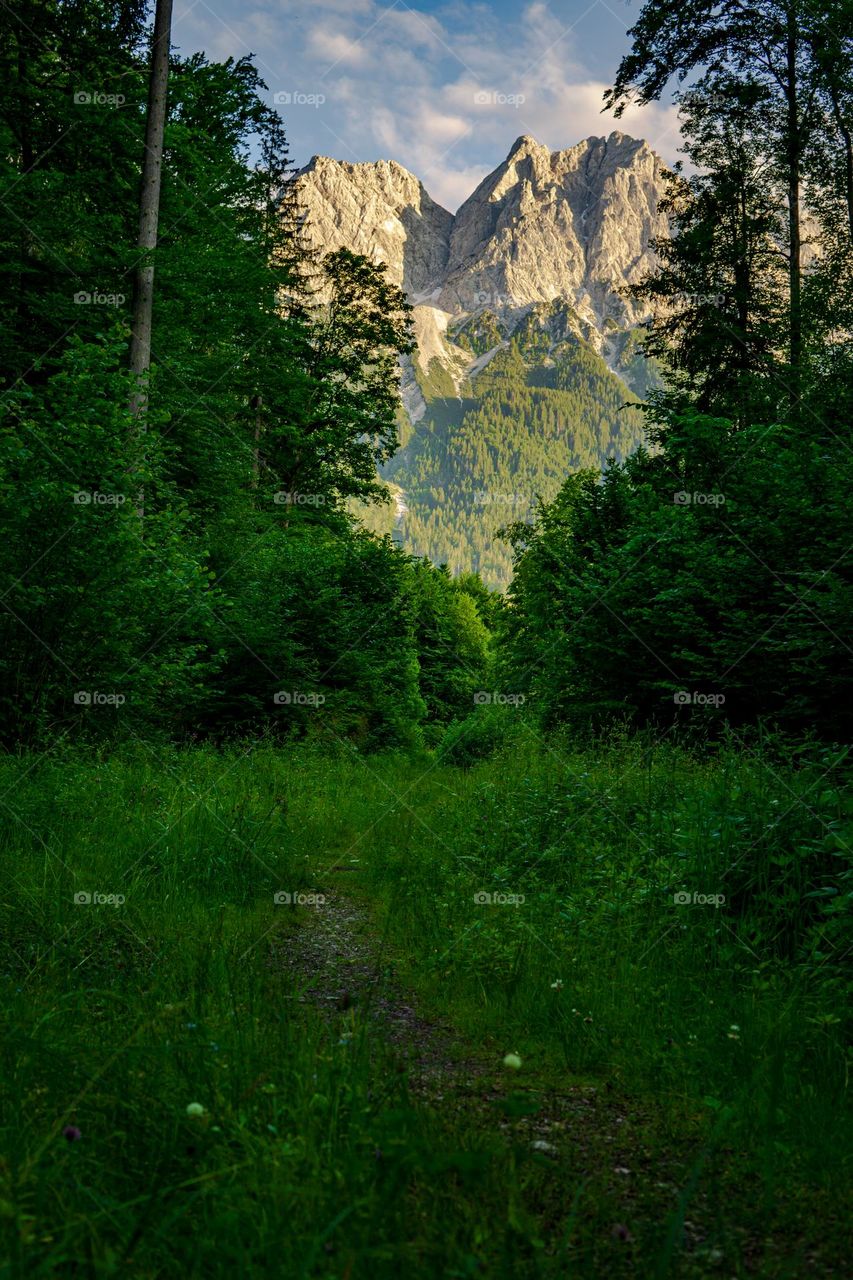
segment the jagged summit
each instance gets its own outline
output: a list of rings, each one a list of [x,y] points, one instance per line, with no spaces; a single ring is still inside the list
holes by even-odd
[[[521,153],[526,154],[535,151],[548,151],[547,148],[531,135],[525,134],[517,138],[510,149],[507,158],[509,160]]]
[[[621,294],[623,287],[643,274],[650,262],[650,240],[666,231],[665,219],[658,211],[665,167],[646,142],[615,130],[607,137],[590,137],[567,149],[552,151],[527,133],[516,139],[503,162],[483,180],[454,216],[433,200],[418,177],[394,161],[351,163],[315,156],[296,178],[307,215],[309,234],[317,245],[328,249],[345,246],[388,264],[391,277],[405,288],[414,302],[432,305],[451,317],[485,308],[508,313],[557,298],[565,298],[594,330],[631,325],[639,316]]]
[[[391,278],[413,296],[433,287],[446,268],[453,215],[433,200],[417,177],[393,160],[351,163],[315,156],[295,178],[307,213],[306,230],[314,245],[329,250],[344,247],[388,264]]]

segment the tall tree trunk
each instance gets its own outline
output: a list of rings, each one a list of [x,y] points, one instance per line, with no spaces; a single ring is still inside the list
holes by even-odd
[[[141,182],[138,244],[139,256],[135,272],[130,359],[130,369],[134,382],[130,403],[137,446],[144,437],[147,411],[147,378],[150,367],[154,278],[153,252],[157,242],[163,147],[166,112],[171,30],[172,0],[157,0],[152,40],[144,155]],[[144,494],[140,491],[137,511],[141,519],[144,513]]]
[[[801,155],[797,63],[798,41],[796,6],[790,5],[787,10],[786,86],[787,112],[786,145],[789,215],[789,298],[790,401],[794,417],[798,416],[802,373],[801,232],[800,185]]]

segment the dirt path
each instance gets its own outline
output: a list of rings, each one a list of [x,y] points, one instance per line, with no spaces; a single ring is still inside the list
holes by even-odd
[[[329,891],[323,907],[300,919],[298,928],[275,945],[275,960],[287,973],[297,999],[316,1008],[338,1028],[341,1038],[350,1037],[361,1019],[368,1019],[407,1073],[410,1092],[426,1105],[487,1113],[491,1124],[546,1156],[556,1157],[570,1138],[574,1154],[586,1148],[589,1133],[601,1133],[601,1103],[595,1086],[570,1084],[563,1092],[537,1096],[537,1114],[502,1117],[495,1106],[525,1080],[502,1066],[501,1055],[489,1060],[471,1051],[450,1028],[420,1014],[411,995],[403,989],[362,905],[338,891]],[[611,1105],[606,1106],[613,1132],[607,1141],[617,1144],[624,1119]],[[618,1154],[613,1164],[621,1166]]]
[[[678,1206],[698,1153],[689,1138],[657,1134],[652,1111],[624,1098],[607,1084],[566,1083],[558,1089],[538,1087],[524,1070],[517,1074],[502,1065],[503,1049],[488,1057],[471,1049],[453,1029],[419,1013],[414,997],[405,989],[365,907],[343,892],[327,891],[325,906],[316,910],[299,908],[300,916],[272,942],[270,962],[281,972],[293,998],[314,1007],[344,1042],[358,1034],[365,1026],[391,1048],[415,1101],[475,1129],[487,1127],[554,1168],[548,1183],[555,1201],[538,1206],[543,1225],[565,1211],[564,1189],[573,1186],[587,1199],[610,1208],[612,1245],[627,1261],[636,1247],[633,1231],[646,1230],[651,1222],[660,1241],[671,1228],[676,1232],[680,1262],[673,1274],[701,1277],[717,1274],[725,1254],[715,1243],[713,1214],[703,1190],[696,1189]],[[781,1242],[737,1228],[745,1273],[775,1274],[787,1264],[774,1256]],[[520,1099],[530,1103],[529,1109],[505,1104]]]
[[[680,1263],[674,1274],[693,1277],[716,1275],[725,1255],[715,1244],[712,1209],[703,1190],[694,1188],[687,1203],[680,1201],[698,1153],[689,1138],[657,1134],[653,1113],[608,1086],[567,1081],[560,1089],[539,1087],[523,1070],[517,1074],[502,1065],[503,1049],[488,1057],[471,1049],[453,1029],[419,1012],[413,995],[405,989],[365,907],[341,891],[327,891],[324,908],[301,912],[294,929],[277,936],[270,959],[283,973],[294,998],[316,1009],[343,1041],[358,1034],[367,1019],[370,1031],[391,1047],[413,1099],[466,1129],[489,1129],[554,1169],[546,1184],[549,1193],[538,1207],[543,1226],[564,1212],[566,1188],[576,1187],[585,1198],[609,1209],[611,1244],[626,1261],[635,1251],[635,1232],[655,1223],[655,1235],[662,1243],[669,1229],[676,1230]],[[761,1270],[758,1259],[774,1253],[778,1243],[738,1229],[740,1252],[748,1273]],[[520,1099],[530,1107],[512,1105]]]

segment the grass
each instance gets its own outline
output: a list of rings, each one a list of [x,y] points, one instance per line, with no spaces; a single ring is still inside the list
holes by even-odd
[[[622,739],[583,748],[519,731],[506,751],[466,769],[431,757],[328,755],[311,749],[179,750],[141,745],[104,756],[67,752],[0,762],[0,832],[6,872],[1,908],[2,1082],[0,1197],[4,1276],[566,1276],[829,1275],[843,1271],[849,1130],[845,1130],[844,965],[849,929],[850,803],[845,762],[816,749],[785,760],[765,749],[723,748],[708,756]],[[350,1043],[297,994],[281,957],[311,923],[310,910],[275,904],[274,894],[338,888],[367,904],[377,937],[424,1010],[451,1023],[495,1072],[492,1086],[456,1106],[414,1100],[376,1022],[361,1017]],[[587,1128],[573,1131],[558,1162],[531,1150],[520,1129],[507,1140],[497,1118],[525,1114],[580,1086],[592,1092]],[[674,903],[679,891],[724,896],[725,905]],[[518,905],[476,903],[477,892],[524,896]],[[509,1082],[500,1062],[513,1049],[525,1065]],[[123,903],[74,902],[78,893],[122,896]]]

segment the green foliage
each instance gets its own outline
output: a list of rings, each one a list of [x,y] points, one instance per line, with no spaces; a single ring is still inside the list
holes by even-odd
[[[170,485],[152,446],[142,475],[131,466],[127,408],[130,381],[121,367],[125,344],[112,336],[101,344],[72,340],[54,372],[32,387],[19,386],[0,403],[0,519],[5,534],[0,543],[0,726],[7,743],[34,735],[112,730],[119,719],[138,727],[154,724],[181,726],[203,698],[202,685],[212,674],[213,615],[208,575],[192,522]],[[158,498],[142,539],[135,506],[139,481]]]
[[[809,730],[842,740],[849,731],[848,677],[838,655],[839,626],[853,604],[844,551],[847,538],[846,497],[852,478],[849,451],[838,441],[804,443],[791,429],[758,427],[735,431],[724,421],[687,413],[670,421],[665,452],[652,458],[642,452],[598,481],[594,474],[570,479],[555,504],[541,512],[534,527],[516,528],[517,570],[507,616],[508,663],[519,688],[526,688],[547,721],[620,715],[717,731],[729,720],[745,724],[767,716],[794,732]]]
[[[388,541],[361,533],[344,512],[355,503],[380,505],[386,491],[376,472],[397,447],[399,356],[411,350],[410,307],[380,268],[345,250],[319,258],[303,244],[281,121],[260,97],[265,88],[249,57],[215,64],[200,54],[172,59],[155,285],[153,364],[146,432],[130,430],[122,316],[130,303],[146,81],[140,6],[39,1],[27,15],[13,7],[0,109],[7,208],[2,255],[10,286],[0,310],[0,347],[7,382],[0,407],[3,587],[0,733],[5,741],[49,739],[57,731],[319,734],[327,739],[417,746],[428,702],[437,720],[453,715],[465,681],[448,681],[451,706],[439,707],[438,651],[474,671],[486,648],[485,630],[468,595],[440,591],[425,618],[426,569],[416,570]],[[294,693],[323,702],[274,702],[275,694]],[[426,643],[422,694],[418,641]],[[74,694],[109,699],[85,707]]]
[[[513,738],[513,718],[516,714],[514,709],[496,704],[479,706],[464,719],[455,721],[448,727],[437,746],[436,751],[442,762],[449,765],[468,766],[492,756],[506,746],[508,738]]]
[[[386,463],[396,450],[399,401],[399,356],[413,350],[409,314],[412,309],[399,289],[385,280],[385,270],[344,249],[324,257],[312,282],[320,299],[308,310],[307,323],[296,325],[295,373],[286,389],[286,398],[272,406],[274,421],[263,433],[263,464],[287,494],[383,501],[386,492],[375,476],[377,464]]]
[[[552,505],[540,507],[531,524],[512,527],[516,573],[505,623],[505,659],[511,680],[529,693],[546,723],[624,718],[715,734],[727,725],[768,721],[796,735],[811,731],[836,742],[850,736],[850,682],[842,651],[853,600],[847,541],[852,456],[845,443],[852,399],[849,284],[853,267],[853,240],[837,149],[845,115],[840,97],[831,122],[822,116],[821,97],[839,86],[820,56],[816,33],[824,18],[762,0],[730,13],[694,12],[689,23],[670,5],[646,6],[635,29],[636,48],[623,63],[611,100],[624,104],[632,85],[645,100],[656,96],[673,68],[710,67],[681,99],[686,152],[697,173],[674,177],[666,207],[672,217],[672,238],[658,245],[660,266],[635,292],[656,304],[645,347],[660,363],[666,380],[645,409],[656,454],[641,450],[603,475],[571,476]],[[809,213],[810,270],[799,241],[799,203]],[[798,174],[808,171],[809,182],[800,201]],[[758,30],[767,36],[756,57]]]
[[[410,594],[415,642],[420,670],[420,688],[426,704],[428,722],[445,721],[450,717],[466,713],[473,704],[477,693],[488,679],[490,667],[490,632],[473,595],[453,581],[445,569],[437,570],[427,562],[412,563]]]
[[[212,692],[209,714],[218,731],[258,731],[281,736],[300,734],[331,743],[347,738],[364,747],[417,745],[426,694],[419,685],[418,650],[411,617],[410,569],[406,558],[388,542],[341,529],[308,525],[287,530],[272,528],[255,549],[250,573],[236,567],[228,577],[229,606],[221,615],[224,666]]]
[[[655,243],[661,266],[633,293],[657,306],[645,345],[646,353],[664,363],[668,376],[666,395],[652,396],[656,404],[691,400],[702,410],[733,418],[740,425],[773,419],[784,371],[780,348],[784,343],[784,277],[779,247],[784,237],[785,189],[767,173],[765,133],[756,123],[769,109],[769,95],[762,84],[709,75],[698,86],[681,96],[681,110],[691,163],[700,170],[688,178],[672,173],[662,211],[669,215],[671,234]]]
[[[35,378],[34,362],[55,359],[70,331],[87,341],[112,324],[116,314],[129,314],[130,292],[126,255],[136,233],[136,201],[143,139],[146,80],[138,54],[144,30],[146,5],[139,0],[120,3],[65,3],[60,0],[14,0],[4,7],[0,62],[0,180],[4,212],[0,227],[0,374],[4,382]],[[101,303],[76,301],[81,297],[111,299]]]
[[[427,370],[422,370],[417,354],[413,360],[414,371],[419,388],[425,400],[429,401],[440,398],[452,398],[455,394],[455,385],[451,374],[438,358],[434,358],[430,361]]]

